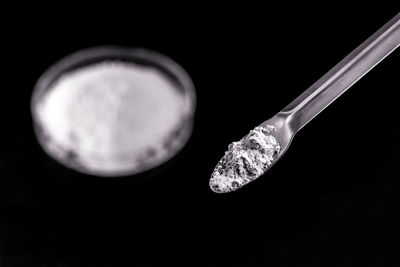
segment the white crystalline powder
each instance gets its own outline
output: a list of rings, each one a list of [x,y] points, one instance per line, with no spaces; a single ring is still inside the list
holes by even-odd
[[[249,134],[238,142],[234,142],[229,145],[228,150],[215,169],[210,180],[210,187],[216,192],[230,192],[246,184],[255,179],[264,173],[266,169],[270,166],[276,155],[280,150],[280,145],[273,135],[268,134],[276,129],[272,126],[269,125],[265,127],[256,127],[255,129],[251,130]]]
[[[47,150],[54,156],[68,165],[75,165],[85,171],[101,175],[110,175],[134,171],[135,168],[143,168],[145,156],[163,157],[166,152],[164,147],[182,122],[182,116],[183,97],[173,85],[162,73],[155,69],[134,64],[115,61],[110,61],[86,66],[62,76],[36,105],[35,111],[37,116],[39,125],[45,137]],[[74,162],[64,162],[72,159]]]

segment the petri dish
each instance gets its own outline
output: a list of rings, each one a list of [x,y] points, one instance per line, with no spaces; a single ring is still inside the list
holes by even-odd
[[[57,62],[44,72],[35,85],[31,99],[31,110],[35,134],[43,150],[51,157],[63,165],[79,172],[102,177],[116,177],[136,174],[163,164],[179,152],[187,142],[192,132],[196,100],[195,88],[189,75],[180,65],[170,58],[157,52],[142,48],[110,47],[95,47],[82,50],[69,55]]]

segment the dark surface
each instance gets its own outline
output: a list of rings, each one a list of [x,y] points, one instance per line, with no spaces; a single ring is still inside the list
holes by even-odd
[[[242,137],[252,128],[275,114],[387,21],[400,9],[394,6],[377,7],[364,4],[363,10],[319,6],[290,11],[251,7],[192,14],[197,8],[181,11],[178,15],[139,20],[134,12],[130,16],[112,12],[81,18],[74,13],[64,17],[58,14],[41,16],[42,20],[29,19],[7,30],[2,41],[6,46],[2,64],[7,67],[0,93],[2,124],[0,134],[0,266],[286,266],[290,265],[319,266],[396,266],[400,249],[398,228],[400,223],[399,198],[399,98],[400,50],[393,53],[297,134],[287,153],[267,174],[237,192],[223,195],[214,194],[208,187],[208,177],[229,143]],[[164,53],[179,62],[191,76],[197,89],[198,101],[194,133],[184,150],[167,164],[138,176],[121,179],[102,179],[86,176],[64,168],[44,154],[34,137],[29,107],[31,91],[39,75],[50,65],[65,55],[83,48],[108,44],[144,47]]]

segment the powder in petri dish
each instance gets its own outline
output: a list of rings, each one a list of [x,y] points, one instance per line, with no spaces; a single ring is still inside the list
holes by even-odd
[[[260,126],[250,131],[250,133],[239,141],[231,143],[228,147],[228,151],[226,151],[224,156],[218,164],[215,169],[210,180],[210,188],[217,193],[223,193],[233,191],[241,187],[257,178],[264,173],[267,168],[269,167],[280,150],[280,146],[277,140],[270,133],[276,130],[274,126],[268,124],[265,128]]]
[[[102,176],[109,176],[129,174],[146,169],[146,165],[164,160],[167,156],[174,141],[174,136],[182,125],[186,118],[182,111],[185,104],[182,94],[165,75],[156,69],[132,63],[125,63],[117,61],[105,61],[83,67],[63,75],[55,83],[35,105],[34,109],[40,129],[40,133],[44,135],[45,147],[50,154],[67,165],[80,171]],[[149,163],[148,158],[153,160]]]

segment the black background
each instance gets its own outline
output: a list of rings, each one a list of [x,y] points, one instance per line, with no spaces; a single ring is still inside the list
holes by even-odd
[[[243,6],[216,8],[185,7],[172,13],[165,11],[161,17],[152,10],[120,6],[104,13],[93,11],[68,13],[61,4],[53,11],[15,16],[4,24],[2,65],[3,69],[1,94],[0,163],[0,266],[285,266],[290,265],[319,266],[395,266],[400,251],[399,172],[399,100],[400,50],[393,53],[298,133],[288,151],[266,175],[234,193],[220,195],[212,192],[207,185],[210,174],[230,142],[239,139],[255,126],[274,115],[398,12],[399,7],[364,3],[362,8],[326,4],[299,8],[286,6],[282,8]],[[35,140],[29,108],[32,89],[39,75],[58,59],[76,50],[99,45],[118,45],[144,47],[164,53],[179,62],[191,76],[196,86],[198,102],[193,135],[183,151],[163,166],[134,177],[103,179],[88,176],[66,169],[46,156]]]

